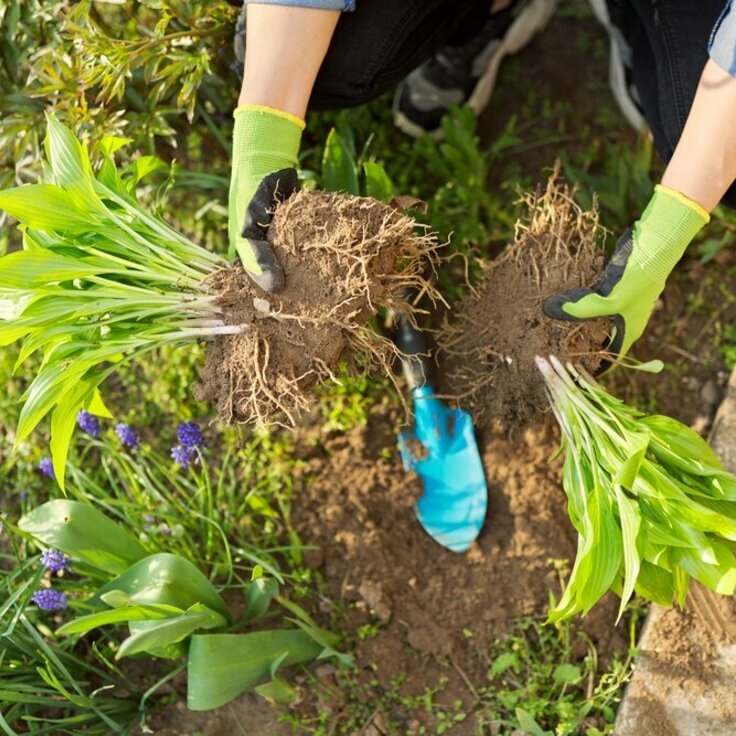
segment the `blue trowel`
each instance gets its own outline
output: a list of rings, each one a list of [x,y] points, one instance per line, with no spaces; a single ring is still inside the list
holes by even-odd
[[[400,433],[398,443],[405,469],[416,472],[423,484],[423,494],[416,506],[417,516],[422,526],[438,543],[455,552],[465,552],[479,534],[484,522],[487,508],[487,484],[469,413],[445,405],[436,397],[431,378],[431,366],[424,337],[402,314],[395,314],[394,342],[405,356],[401,361],[411,393],[414,407],[414,426]]]

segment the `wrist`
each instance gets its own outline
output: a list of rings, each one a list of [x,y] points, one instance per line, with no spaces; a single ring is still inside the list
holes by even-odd
[[[695,236],[709,220],[709,215],[701,206],[677,191],[661,185],[657,185],[653,196],[644,212],[633,228],[634,247],[630,260],[630,266],[639,269],[649,282],[663,285],[669,274],[674,268]]]

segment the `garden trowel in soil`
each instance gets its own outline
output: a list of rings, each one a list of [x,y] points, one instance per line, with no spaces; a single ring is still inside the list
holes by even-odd
[[[431,381],[431,368],[424,337],[402,314],[395,314],[394,340],[397,346],[405,355],[402,364],[414,403],[414,427],[400,433],[398,443],[405,469],[416,471],[422,482],[424,491],[416,506],[418,518],[423,527],[438,543],[455,552],[465,552],[478,535],[484,522],[487,506],[487,484],[470,417],[467,412],[449,408],[436,397]]]

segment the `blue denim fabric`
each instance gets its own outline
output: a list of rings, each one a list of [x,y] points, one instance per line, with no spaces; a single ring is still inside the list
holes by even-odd
[[[730,74],[736,75],[736,10],[733,6],[733,0],[729,0],[713,30],[710,41],[709,48],[710,56],[715,63]]]
[[[260,4],[269,4],[288,5],[298,7],[304,7],[331,10],[350,11],[354,10],[356,0],[245,0],[246,4],[253,2]]]

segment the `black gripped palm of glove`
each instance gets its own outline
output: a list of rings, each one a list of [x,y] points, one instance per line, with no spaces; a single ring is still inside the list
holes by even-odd
[[[249,276],[260,288],[269,293],[275,292],[283,288],[285,279],[283,270],[276,257],[268,240],[268,231],[276,206],[300,189],[296,169],[288,168],[271,173],[262,179],[246,207],[242,231],[235,244],[236,253]]]

